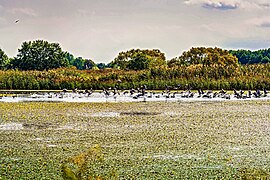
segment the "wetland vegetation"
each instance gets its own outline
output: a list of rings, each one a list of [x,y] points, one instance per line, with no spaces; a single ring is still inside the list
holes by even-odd
[[[103,103],[26,102],[22,103],[0,103],[0,167],[0,179],[57,179],[66,178],[69,173],[74,171],[73,179],[79,177],[83,179],[89,178],[122,179],[229,179],[235,178],[240,179],[266,179],[270,177],[270,150],[269,141],[270,113],[269,109],[270,100],[252,101],[227,101],[195,102],[159,102]],[[84,161],[87,153],[91,153],[87,161]]]
[[[194,89],[231,90],[233,89],[242,90],[270,89],[270,50],[263,50],[254,52],[242,50],[236,51],[230,51],[215,47],[194,47],[178,56],[170,60],[166,59],[165,54],[158,49],[132,49],[125,52],[120,52],[109,64],[100,63],[96,64],[91,59],[76,58],[71,54],[63,51],[58,43],[52,43],[42,40],[23,42],[17,56],[13,58],[8,58],[4,51],[0,49],[0,90],[45,90],[80,89],[86,89],[101,90],[105,88],[114,88],[125,89],[138,88],[146,84],[148,89],[155,90],[163,90],[166,86],[177,87],[183,90],[187,84]]]

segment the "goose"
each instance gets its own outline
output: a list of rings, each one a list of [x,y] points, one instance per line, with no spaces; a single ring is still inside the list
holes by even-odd
[[[234,97],[238,98],[237,99],[241,98],[241,95],[235,90],[237,89],[233,89],[234,93]]]
[[[110,94],[110,92],[104,88],[103,91],[104,94],[107,98]]]
[[[171,98],[175,98],[177,93],[178,92],[174,92],[171,96]]]
[[[130,94],[131,96],[136,92],[135,89],[132,88],[130,91]]]
[[[251,98],[252,94],[251,90],[248,90],[248,93],[247,98]]]
[[[141,92],[143,96],[147,93],[146,91],[147,87],[148,86],[144,85],[141,87]]]
[[[253,95],[256,97],[254,98],[260,98],[261,94],[260,90],[258,89],[254,92],[253,91]]]
[[[207,93],[203,94],[203,96],[201,97],[206,98],[212,98],[212,90],[208,90]]]
[[[114,96],[118,94],[119,95],[121,94],[119,93],[117,88],[115,87],[113,91],[113,94]]]
[[[267,97],[268,92],[264,87],[263,92],[264,92],[263,97]]]
[[[204,94],[202,90],[200,89],[198,89],[198,99],[200,97]]]
[[[217,97],[218,93],[219,92],[214,92],[213,94],[213,98]]]
[[[130,92],[128,91],[124,91],[123,94],[124,95],[128,94]]]
[[[218,92],[222,95],[226,94],[226,90],[225,92],[224,89],[222,89]]]
[[[90,96],[93,92],[93,89],[91,88],[90,90],[86,89],[85,89],[84,93],[88,95],[86,96]]]

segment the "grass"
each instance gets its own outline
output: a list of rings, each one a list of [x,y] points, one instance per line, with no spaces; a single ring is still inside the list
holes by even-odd
[[[61,179],[63,174],[61,169],[67,160],[78,156],[97,144],[101,147],[103,156],[102,160],[88,163],[84,176],[112,178],[111,174],[120,179],[239,179],[265,179],[270,178],[270,149],[269,142],[270,136],[269,132],[270,122],[270,101],[227,101],[225,102],[173,102],[107,103],[54,103],[40,102],[18,103],[0,103],[0,179]]]

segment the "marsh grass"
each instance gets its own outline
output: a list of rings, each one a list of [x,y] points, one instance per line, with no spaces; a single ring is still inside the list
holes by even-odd
[[[236,177],[240,179],[246,180],[255,179],[265,180],[269,179],[270,175],[269,170],[268,172],[265,170],[264,169],[252,168],[248,167],[250,168],[242,168],[237,171],[237,173]]]
[[[246,179],[258,179],[269,178],[270,166],[269,128],[270,124],[270,101],[229,101],[208,103],[202,102],[193,102],[187,103],[183,102],[105,103],[49,103],[45,102],[13,103],[0,103],[0,125],[16,123],[21,124],[24,128],[12,129],[0,129],[0,178],[5,179],[61,179],[63,174],[63,164],[67,163],[67,167],[69,167],[75,175],[79,168],[71,159],[75,157],[84,157],[83,154],[87,152],[96,144],[100,144],[102,156],[100,160],[90,160],[84,168],[83,178],[91,177],[95,178],[102,177],[109,179],[110,175],[122,179]],[[106,114],[106,112],[114,112],[119,116],[91,116],[95,114]]]

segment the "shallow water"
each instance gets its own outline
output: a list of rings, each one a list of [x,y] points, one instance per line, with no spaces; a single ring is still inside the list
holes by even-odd
[[[168,98],[164,95],[156,93],[155,96],[150,97],[146,96],[143,96],[138,98],[134,98],[134,96],[125,95],[109,96],[105,96],[104,94],[100,93],[94,93],[89,96],[82,94],[67,93],[67,94],[62,95],[56,94],[49,96],[45,94],[46,95],[34,95],[36,94],[28,95],[19,95],[16,97],[1,97],[0,102],[143,102],[164,101],[176,101],[183,102],[204,101],[233,101],[238,100],[236,101],[251,100],[269,100],[270,96],[258,98],[252,97],[253,98],[241,99],[234,98],[232,94],[230,99],[226,99],[218,97],[214,98],[207,98],[197,97],[196,93],[193,98],[185,98],[180,95],[181,94],[176,94],[174,98]]]
[[[118,112],[97,112],[99,113],[95,113],[90,116],[94,117],[116,117],[120,116],[120,113]]]
[[[9,123],[5,124],[0,124],[0,131],[3,130],[10,130],[8,131],[14,130],[12,131],[20,130],[24,129],[23,124],[17,123]]]

